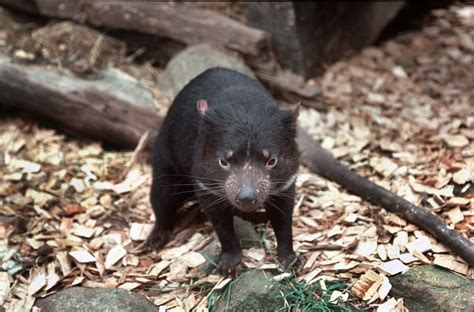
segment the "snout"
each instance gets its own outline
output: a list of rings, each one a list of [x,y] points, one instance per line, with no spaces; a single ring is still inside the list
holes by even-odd
[[[242,186],[244,187],[241,187],[237,194],[235,198],[235,201],[239,207],[241,209],[245,211],[250,211],[256,209],[257,198],[255,189],[252,188],[247,186]]]

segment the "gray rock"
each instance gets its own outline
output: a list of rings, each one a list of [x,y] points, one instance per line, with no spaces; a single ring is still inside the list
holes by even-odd
[[[42,311],[53,312],[128,312],[126,311],[135,312],[141,311],[148,312],[154,312],[159,310],[153,304],[144,297],[123,289],[91,288],[77,287],[73,287],[58,292],[48,297],[36,300],[35,306],[41,308]]]
[[[406,306],[411,312],[422,311],[474,311],[474,281],[459,276],[442,269],[432,266],[418,266],[410,269],[407,273],[391,277],[390,280],[392,287],[390,294],[397,298],[403,298]]]
[[[252,72],[239,58],[219,51],[205,44],[201,44],[187,48],[179,53],[167,63],[166,70],[160,78],[160,89],[172,100],[188,82],[206,70],[215,67],[223,67],[232,69],[248,75],[254,77]]]
[[[279,282],[273,280],[273,274],[267,271],[259,270],[250,270],[243,273],[239,278],[234,281],[227,287],[231,287],[230,292],[230,298],[224,295],[225,296],[220,297],[214,305],[212,311],[276,311],[280,309],[284,306],[284,300],[280,292],[280,286]]]

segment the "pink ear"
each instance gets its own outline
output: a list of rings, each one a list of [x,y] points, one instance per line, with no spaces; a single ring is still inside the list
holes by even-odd
[[[198,101],[197,102],[197,109],[201,116],[205,116],[204,115],[208,107],[208,104],[206,100],[202,99]]]

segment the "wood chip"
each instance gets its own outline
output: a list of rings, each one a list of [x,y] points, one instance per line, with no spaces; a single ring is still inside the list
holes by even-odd
[[[51,273],[46,276],[47,281],[47,284],[45,290],[47,291],[54,287],[60,280],[60,276],[55,273]]]
[[[172,262],[165,260],[163,260],[159,262],[150,267],[147,273],[149,275],[155,276],[159,276],[161,272],[167,268],[171,263]]]
[[[377,291],[383,282],[383,276],[379,274],[372,270],[368,270],[364,275],[362,275],[359,279],[352,287],[352,291],[356,296],[365,301],[369,300]]]
[[[400,251],[404,252],[406,247],[405,247],[408,242],[408,233],[405,231],[401,231],[397,233],[393,241],[393,245],[398,247]]]
[[[160,255],[162,259],[167,260],[172,260],[181,256],[185,254],[185,253],[189,251],[189,246],[185,245],[183,245],[173,248],[166,249],[160,252]]]
[[[11,283],[9,274],[6,272],[0,272],[0,306],[4,306],[3,305],[7,298],[10,292],[10,283]]]
[[[462,169],[454,173],[452,178],[455,183],[459,185],[462,185],[470,181],[474,180],[474,174],[473,170],[463,169]]]
[[[383,276],[383,281],[379,289],[378,290],[378,295],[381,301],[383,301],[391,290],[392,286],[389,280],[386,276]]]
[[[393,298],[390,299],[384,303],[378,306],[376,311],[379,312],[393,312],[395,309],[397,305],[397,301]]]
[[[386,250],[384,245],[380,244],[377,247],[377,253],[379,257],[382,261],[385,261],[387,259],[387,255]]]
[[[65,277],[68,276],[71,271],[72,271],[69,259],[67,256],[68,255],[64,252],[58,252],[56,256],[56,258],[59,263],[60,268],[63,276]]]
[[[410,268],[403,264],[400,260],[396,259],[396,260],[389,261],[381,264],[377,267],[377,269],[390,276],[395,275],[399,273],[403,273],[409,270],[409,269]]]
[[[464,216],[459,207],[457,207],[447,212],[447,214],[452,223],[456,224],[464,220]]]
[[[76,224],[76,222],[73,226],[73,233],[74,235],[86,238],[90,238],[94,235],[95,231],[95,229],[84,226],[80,224]]]
[[[264,259],[265,255],[265,253],[264,249],[258,248],[251,248],[247,250],[244,250],[244,253],[246,256],[256,260],[256,261],[260,261]]]
[[[96,260],[96,258],[91,254],[87,251],[83,249],[79,250],[77,250],[69,252],[69,255],[75,260],[80,263],[88,263],[95,262]]]
[[[284,273],[277,275],[273,277],[274,280],[279,281],[280,281],[287,278],[291,277],[293,275],[290,273]]]
[[[424,263],[427,264],[431,264],[431,261],[422,253],[416,250],[413,252],[413,256],[420,260]]]
[[[386,244],[388,245],[385,245],[387,253],[388,258],[391,259],[398,259],[400,256],[400,250],[398,246],[395,246],[391,244]]]
[[[406,247],[410,253],[414,254],[413,253],[415,250],[421,253],[423,253],[427,251],[432,249],[430,239],[426,236],[422,236],[417,239],[407,244],[406,243]]]
[[[336,304],[342,302],[346,302],[348,299],[349,294],[348,293],[344,293],[337,290],[336,290],[331,293],[331,295],[329,301],[330,302],[334,304]]]
[[[197,267],[205,263],[207,261],[206,260],[202,254],[198,252],[192,251],[184,255],[178,259],[188,267],[193,268]]]
[[[137,288],[142,285],[141,283],[133,282],[126,282],[117,287],[123,289],[130,291],[131,291]]]
[[[117,245],[108,251],[104,264],[106,269],[109,269],[125,256],[127,252],[122,245]]]
[[[463,147],[468,145],[469,144],[469,140],[463,135],[453,135],[445,134],[443,137],[444,142],[450,147],[455,148]]]
[[[452,256],[444,255],[435,255],[435,260],[434,258],[433,264],[450,270],[464,275],[468,275],[467,274],[469,270],[469,266],[467,264],[456,261],[456,258]]]
[[[367,257],[375,253],[377,249],[377,241],[367,241],[365,242],[359,242],[356,248],[353,253],[362,256]]]
[[[446,203],[448,207],[456,207],[458,206],[465,207],[469,206],[470,203],[471,205],[472,199],[459,197],[451,197]]]
[[[41,289],[47,285],[47,282],[46,275],[42,273],[40,273],[35,276],[34,277],[28,286],[28,288],[27,292],[29,295],[33,295],[40,291]]]
[[[134,241],[143,241],[147,239],[152,230],[154,225],[152,224],[132,223],[131,222],[130,233],[130,238]]]
[[[411,254],[409,253],[403,253],[402,255],[401,253],[399,258],[403,263],[408,264],[412,262],[414,262],[418,260],[418,259]]]
[[[41,166],[40,164],[25,160],[18,159],[14,159],[9,165],[13,168],[21,169],[23,173],[36,173],[40,171],[41,170]]]
[[[322,271],[322,269],[320,268],[316,268],[316,269],[310,272],[305,275],[304,275],[302,279],[301,278],[298,280],[304,280],[307,284],[311,284],[314,280]]]

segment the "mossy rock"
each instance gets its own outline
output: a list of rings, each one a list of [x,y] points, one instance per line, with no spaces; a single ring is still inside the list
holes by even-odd
[[[411,312],[440,311],[474,311],[474,281],[472,281],[440,268],[432,266],[418,266],[410,269],[407,273],[391,277],[390,280],[392,287],[390,294],[397,298],[403,298],[406,306]]]
[[[73,287],[58,292],[45,298],[38,299],[35,305],[43,311],[54,312],[134,312],[138,311],[149,312],[155,312],[159,310],[152,303],[142,296],[123,289],[92,288],[78,287]]]
[[[259,270],[255,269],[244,272],[241,276],[232,282],[226,287],[230,287],[216,302],[210,311],[276,311],[280,309],[284,306],[284,300],[280,292],[281,285],[273,279],[273,274],[267,271]]]

